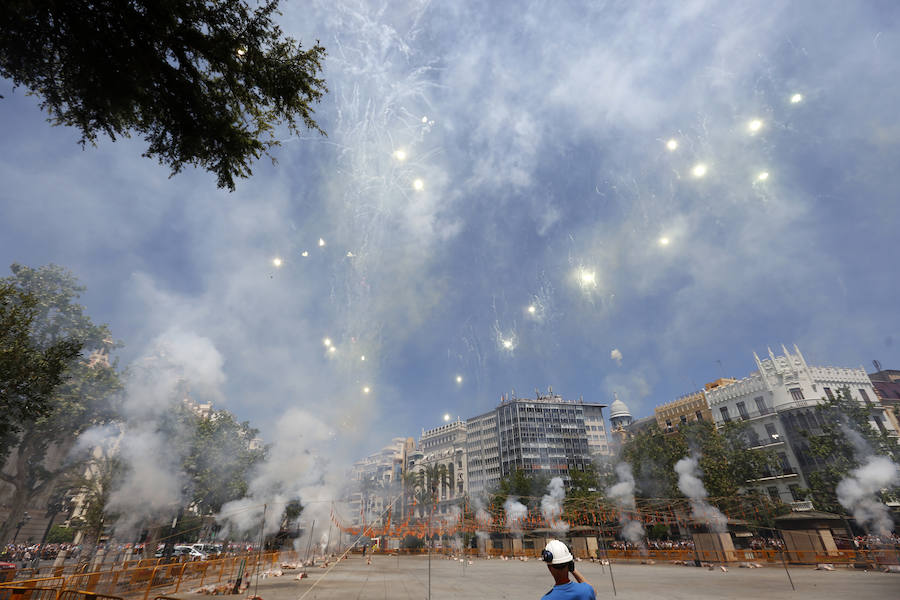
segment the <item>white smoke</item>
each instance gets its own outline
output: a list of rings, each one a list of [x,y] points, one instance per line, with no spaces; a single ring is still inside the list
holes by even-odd
[[[563,501],[565,497],[565,491],[563,482],[561,477],[553,477],[548,484],[548,493],[543,496],[541,502],[541,511],[544,518],[548,523],[551,529],[558,532],[564,532],[569,530],[569,524],[560,518],[563,511]]]
[[[471,503],[475,511],[475,521],[476,527],[475,536],[481,541],[486,544],[490,537],[488,532],[493,522],[493,517],[486,509],[483,500],[476,496],[471,498]]]
[[[690,500],[693,518],[697,521],[707,523],[712,530],[718,532],[725,532],[727,523],[727,517],[706,501],[708,494],[702,482],[697,455],[683,458],[676,463],[674,469],[678,476],[678,487]]]
[[[225,504],[216,520],[227,523],[239,531],[251,531],[260,527],[264,505],[268,505],[265,522],[265,534],[273,533],[278,530],[286,504],[293,499],[299,498],[304,507],[303,513],[304,519],[323,524],[328,523],[330,518],[331,500],[337,496],[336,474],[329,469],[328,452],[335,436],[331,428],[310,413],[294,407],[287,411],[279,421],[275,433],[275,441],[271,447],[268,460],[259,465],[249,485],[247,497]]]
[[[613,500],[619,510],[618,518],[622,528],[622,534],[625,539],[636,544],[643,544],[645,533],[643,526],[640,522],[632,519],[629,513],[634,511],[636,506],[634,494],[635,482],[631,467],[627,462],[621,462],[616,467],[617,482],[607,490],[607,496]]]
[[[442,516],[443,526],[446,527],[450,527],[455,525],[459,523],[462,512],[458,506],[450,506],[448,512]]]
[[[182,456],[178,453],[187,445],[178,443],[191,436],[184,423],[171,420],[173,403],[183,402],[188,395],[198,403],[210,403],[222,400],[221,387],[224,383],[223,358],[210,339],[176,328],[172,328],[153,340],[146,352],[131,367],[125,380],[125,390],[117,427],[95,428],[84,433],[79,441],[79,447],[104,447],[117,452],[124,471],[109,496],[108,511],[117,515],[116,536],[124,537],[134,533],[142,526],[170,518],[183,501],[184,478],[181,467]]]
[[[528,511],[527,507],[518,501],[518,497],[514,496],[510,496],[504,503],[504,509],[506,517],[506,527],[512,532],[521,533],[521,520],[526,517]]]
[[[869,456],[861,466],[855,469],[837,485],[836,490],[838,499],[842,506],[851,512],[858,523],[868,526],[880,535],[888,535],[893,528],[893,524],[888,507],[877,499],[877,494],[882,490],[900,484],[900,468],[886,456]]]
[[[615,361],[617,365],[621,366],[623,358],[622,352],[619,349],[615,348],[610,352],[610,358]]]
[[[171,446],[156,432],[148,429],[128,428],[119,451],[119,456],[126,468],[123,479],[110,494],[109,509],[119,516],[116,527],[119,537],[134,532],[145,518],[153,519],[168,516],[162,513],[178,508],[181,499],[182,479],[180,475],[180,465],[175,462]]]

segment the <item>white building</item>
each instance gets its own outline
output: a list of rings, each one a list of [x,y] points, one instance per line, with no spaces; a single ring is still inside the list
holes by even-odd
[[[741,380],[707,391],[706,396],[717,427],[738,419],[749,424],[750,438],[754,448],[774,450],[781,466],[767,476],[749,483],[755,488],[783,501],[802,500],[799,489],[808,487],[808,474],[823,466],[824,462],[809,455],[808,442],[801,432],[821,433],[821,424],[814,408],[843,389],[848,389],[854,399],[871,411],[870,426],[892,435],[898,435],[892,423],[884,418],[884,409],[864,368],[823,367],[809,366],[795,344],[793,354],[782,345],[783,356],[776,356],[769,348],[767,359],[761,359],[754,353],[758,370]]]
[[[353,464],[350,473],[351,487],[348,500],[351,512],[348,516],[354,525],[371,524],[380,524],[386,521],[386,511],[389,506],[393,506],[396,511],[401,510],[403,495],[402,478],[408,453],[414,447],[412,438],[397,437],[392,439],[390,444],[380,450]]]
[[[468,491],[467,430],[467,422],[457,419],[456,421],[427,430],[423,429],[416,451],[408,465],[410,472],[424,473],[429,469],[439,468],[443,470],[446,478],[441,480],[435,489],[437,495],[435,508],[435,512],[441,514],[448,512],[450,506],[463,497]]]
[[[502,398],[499,406],[492,411],[467,420],[469,488],[471,495],[493,490],[502,478],[519,469],[531,473],[563,478],[568,483],[570,470],[584,470],[598,458],[609,455],[610,447],[606,432],[603,411],[606,405],[564,399],[550,389],[546,395],[536,391],[535,399]]]
[[[470,494],[480,495],[495,488],[499,483],[501,477],[499,453],[499,439],[497,433],[497,414],[496,409],[484,414],[466,420],[467,431],[468,490]]]

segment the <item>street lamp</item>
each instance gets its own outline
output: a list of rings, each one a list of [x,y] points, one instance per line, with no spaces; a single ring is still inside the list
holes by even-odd
[[[12,543],[14,544],[21,529],[23,525],[25,525],[31,518],[27,511],[23,513],[23,517],[17,524],[16,529]]]

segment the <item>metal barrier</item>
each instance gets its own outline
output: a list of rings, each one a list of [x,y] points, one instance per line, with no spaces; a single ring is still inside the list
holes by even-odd
[[[57,600],[59,590],[51,588],[23,587],[5,587],[0,589],[0,600]]]
[[[0,584],[0,589],[9,588],[42,588],[63,589],[65,581],[64,577],[47,577],[28,580],[15,581],[2,584]]]
[[[106,595],[74,590],[62,590],[57,597],[56,600],[123,600],[123,597]]]
[[[68,597],[65,600],[88,600],[92,598],[119,598],[123,596],[140,596],[146,600],[152,591],[179,593],[184,585],[193,583],[199,586],[205,583],[233,580],[244,561],[244,577],[248,578],[263,570],[274,567],[279,562],[279,552],[242,555],[207,561],[177,562],[134,567],[85,573],[75,573],[64,576],[15,581],[0,585],[0,591],[19,589],[49,589],[56,592],[79,593],[84,595]],[[32,600],[32,598],[20,595],[10,596],[9,600]],[[64,600],[59,598],[35,597],[35,600]],[[7,600],[4,596],[0,600]]]

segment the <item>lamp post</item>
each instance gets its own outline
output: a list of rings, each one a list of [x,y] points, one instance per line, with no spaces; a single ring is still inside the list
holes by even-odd
[[[27,511],[23,513],[23,517],[17,524],[16,529],[12,543],[14,544],[21,529],[31,518]]]

